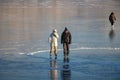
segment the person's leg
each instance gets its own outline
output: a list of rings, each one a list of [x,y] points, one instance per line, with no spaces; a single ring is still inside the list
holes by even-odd
[[[52,56],[52,45],[50,48],[50,56]]]
[[[50,47],[50,55],[51,57],[54,50],[54,46],[52,44]]]
[[[67,42],[67,57],[69,54],[69,44]]]
[[[111,29],[114,30],[114,22],[112,20],[111,25]]]
[[[112,30],[114,30],[114,23],[112,26]]]
[[[57,46],[54,46],[54,54],[56,58],[57,56]]]
[[[66,43],[63,43],[63,52],[65,57],[67,51],[66,49],[67,49]]]

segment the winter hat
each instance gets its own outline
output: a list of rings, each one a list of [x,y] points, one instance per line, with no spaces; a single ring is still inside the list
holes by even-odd
[[[66,26],[65,29],[66,32],[68,30]]]
[[[56,28],[55,30],[54,28],[53,32],[57,32]]]

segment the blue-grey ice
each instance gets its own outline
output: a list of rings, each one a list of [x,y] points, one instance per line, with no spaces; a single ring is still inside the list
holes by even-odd
[[[120,0],[0,0],[0,80],[120,80]],[[48,42],[48,38],[52,30],[56,28],[60,36],[63,31],[66,26],[70,30],[72,37],[72,43],[70,46],[70,53],[69,57],[64,57],[63,53],[63,49],[59,37],[58,44],[58,56],[55,60],[54,54],[50,59],[49,53],[50,47]],[[113,32],[111,29],[111,25],[109,21],[109,16],[111,12],[114,12],[116,17],[115,28]]]

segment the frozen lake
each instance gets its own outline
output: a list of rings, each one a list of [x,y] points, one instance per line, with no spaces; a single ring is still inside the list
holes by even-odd
[[[0,0],[0,80],[120,80],[120,0]],[[58,54],[58,58],[55,60],[53,55],[52,59],[49,58],[49,48],[48,37],[55,27],[58,31],[60,37],[65,27],[69,29],[72,35],[72,43],[70,46],[70,54],[68,58],[64,58],[62,48],[59,37],[58,43],[59,44],[58,49],[59,49]],[[110,23],[108,19],[109,16],[112,11],[114,12],[117,19],[115,23],[115,29],[112,33]]]

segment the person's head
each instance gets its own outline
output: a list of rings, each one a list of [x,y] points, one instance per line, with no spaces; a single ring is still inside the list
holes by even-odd
[[[57,30],[55,29],[53,29],[53,32],[57,32]]]
[[[65,29],[66,32],[68,30],[66,26]]]
[[[113,13],[115,12],[111,12],[111,15],[115,14]]]

